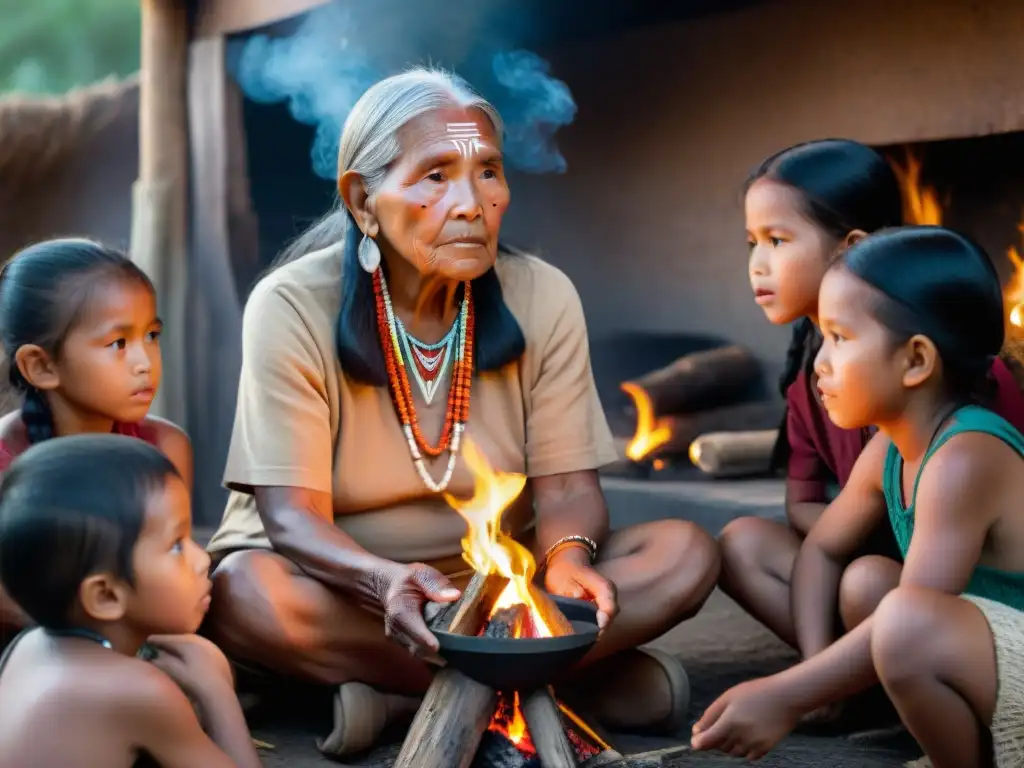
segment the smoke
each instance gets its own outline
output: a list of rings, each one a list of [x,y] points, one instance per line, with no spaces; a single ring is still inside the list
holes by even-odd
[[[286,103],[295,120],[316,127],[311,156],[314,172],[327,180],[335,180],[339,136],[346,117],[361,94],[377,80],[419,63],[443,66],[462,76],[499,109],[506,124],[505,147],[507,161],[514,167],[531,173],[564,172],[568,166],[554,139],[557,130],[573,121],[577,109],[568,85],[552,76],[548,62],[520,45],[538,22],[535,13],[519,0],[481,2],[476,0],[336,0],[306,14],[288,35],[259,34],[232,41],[233,73],[245,95],[259,103]]]

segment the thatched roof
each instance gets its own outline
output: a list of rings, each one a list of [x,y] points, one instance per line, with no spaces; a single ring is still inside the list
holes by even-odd
[[[133,76],[121,80],[111,79],[70,91],[61,96],[41,96],[14,94],[0,98],[0,207],[7,205],[16,197],[31,196],[35,188],[45,183],[51,172],[67,164],[81,152],[81,147],[91,138],[102,132],[113,122],[127,113],[136,114],[138,101],[138,77]]]

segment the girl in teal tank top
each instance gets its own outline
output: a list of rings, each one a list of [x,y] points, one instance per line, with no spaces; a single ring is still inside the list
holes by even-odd
[[[823,648],[788,670],[734,687],[717,699],[693,727],[695,749],[721,749],[752,760],[766,753],[804,716],[881,683],[902,719],[935,768],[1024,765],[1024,435],[983,406],[987,373],[1004,340],[1005,322],[1000,281],[987,255],[966,237],[940,227],[904,227],[869,235],[853,245],[822,280],[817,321],[825,341],[814,363],[822,400],[832,422],[845,430],[875,425],[880,429],[859,458],[849,481],[805,539],[792,574],[794,632]],[[865,559],[850,562],[869,533],[888,518],[905,558],[898,583],[866,618],[847,619],[847,633],[829,643],[828,623],[835,610],[842,577]]]
[[[907,557],[914,530],[914,501],[918,484],[928,460],[952,438],[959,434],[974,432],[989,434],[1006,443],[1024,459],[1024,436],[1006,420],[993,412],[979,406],[969,405],[959,409],[931,443],[920,464],[915,479],[911,505],[903,506],[903,476],[904,462],[895,444],[889,444],[884,466],[883,487],[889,519],[902,554]],[[1001,602],[1018,610],[1024,610],[1024,571],[1007,571],[979,564],[975,567],[964,593]]]

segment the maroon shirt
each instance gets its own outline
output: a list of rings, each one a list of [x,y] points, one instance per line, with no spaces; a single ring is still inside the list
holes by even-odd
[[[797,378],[787,391],[787,419],[786,426],[790,452],[787,472],[791,502],[828,502],[828,485],[837,482],[840,488],[847,483],[856,460],[873,434],[875,429],[842,429],[832,424],[805,371],[801,371]],[[993,365],[991,373],[996,385],[996,394],[990,408],[1024,433],[1024,394],[1006,363],[998,358]]]
[[[0,439],[0,473],[5,472],[17,456],[29,447],[26,445],[10,446]],[[152,443],[151,437],[139,424],[125,423],[115,423],[111,433],[141,439]]]

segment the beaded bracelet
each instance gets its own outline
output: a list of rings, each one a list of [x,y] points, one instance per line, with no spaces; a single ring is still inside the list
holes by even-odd
[[[594,540],[588,537],[580,535],[570,535],[560,539],[547,550],[544,557],[545,568],[553,556],[567,547],[578,546],[587,550],[591,564],[596,559],[598,546]]]

